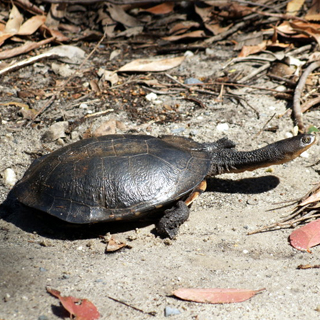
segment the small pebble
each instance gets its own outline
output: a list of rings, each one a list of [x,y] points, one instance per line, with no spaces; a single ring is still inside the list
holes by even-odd
[[[17,178],[15,173],[13,169],[9,168],[8,167],[5,171],[4,169],[3,175],[4,183],[8,186],[13,186],[17,182]]]
[[[194,55],[194,53],[193,52],[188,50],[188,52],[187,50],[184,54],[185,57],[190,58],[188,57],[193,57]]]
[[[216,130],[222,132],[227,131],[229,130],[229,126],[228,123],[220,123],[216,126]]]
[[[203,82],[195,78],[187,78],[189,79],[185,79],[184,83],[187,84],[192,84],[190,85],[195,84],[203,84]]]
[[[306,151],[302,153],[299,155],[303,158],[308,158],[309,156],[309,155],[308,151]]]
[[[181,313],[178,309],[169,307],[168,305],[167,307],[165,307],[164,313],[165,317],[167,317],[180,314]]]
[[[48,317],[44,315],[40,315],[38,318],[38,320],[49,320],[49,318]]]
[[[46,272],[47,270],[45,268],[41,267],[39,269],[40,272]]]
[[[145,96],[146,100],[151,101],[155,101],[157,98],[157,94],[153,93],[150,93]]]
[[[181,127],[180,128],[176,128],[171,130],[172,133],[174,134],[178,134],[186,130],[184,129],[186,128]]]
[[[64,121],[60,122],[56,122],[55,124],[51,125],[49,129],[45,132],[42,138],[45,142],[49,142],[54,141],[66,136],[65,134],[65,130],[68,128],[69,124],[67,121]]]

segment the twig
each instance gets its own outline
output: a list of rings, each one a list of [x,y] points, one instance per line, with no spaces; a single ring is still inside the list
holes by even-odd
[[[313,99],[308,101],[301,106],[301,112],[303,113],[307,111],[307,110],[311,108],[315,105],[320,103],[320,96],[317,97]]]
[[[305,131],[305,127],[303,123],[303,117],[300,105],[300,99],[303,88],[310,73],[314,70],[320,67],[320,61],[316,61],[309,65],[309,66],[303,73],[300,78],[297,86],[295,90],[293,101],[293,113],[294,119],[300,131],[303,132]]]
[[[182,98],[188,101],[191,101],[198,104],[201,108],[205,109],[207,108],[205,104],[201,101],[200,100],[193,97],[184,97],[186,98]]]
[[[235,25],[226,31],[219,34],[215,36],[209,38],[204,41],[204,43],[208,45],[218,41],[220,41],[227,37],[228,36],[235,33],[236,32],[240,29],[244,28],[246,25],[251,23],[250,21],[246,21],[246,22],[243,21]]]
[[[275,112],[270,118],[260,130],[254,135],[254,139],[261,134],[261,133],[266,127],[275,116],[276,114]]]
[[[146,315],[149,315],[154,317],[155,315],[156,317],[156,312],[154,311],[149,312],[143,311],[143,310],[128,304],[128,303],[125,302],[117,299],[110,296],[106,296],[110,299],[114,301],[124,305],[130,308]]]
[[[177,83],[178,84],[182,87],[188,90],[189,92],[191,89],[188,85],[184,84],[177,80],[173,77],[170,75],[166,73],[165,72],[165,76],[166,76],[170,79]]]
[[[262,72],[270,67],[270,63],[266,63],[266,64],[255,70],[251,73],[237,82],[242,83],[247,81],[251,79],[257,75],[258,74]]]
[[[51,106],[56,97],[54,94],[43,106],[33,117],[31,121],[27,123],[27,126],[30,126],[40,114],[41,114],[47,109]]]
[[[83,61],[78,68],[73,74],[69,76],[69,78],[65,81],[63,83],[60,87],[61,88],[65,88],[65,87],[70,80],[75,76],[77,75],[78,70],[80,70],[83,66],[89,59],[97,49],[105,38],[106,37],[106,33],[105,32],[99,41],[88,55]],[[59,91],[61,91],[60,89]]]

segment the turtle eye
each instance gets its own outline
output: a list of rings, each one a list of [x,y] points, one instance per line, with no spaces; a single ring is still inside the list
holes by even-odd
[[[306,145],[309,145],[314,139],[314,137],[310,135],[306,135],[308,136],[303,136],[301,140],[302,143]]]

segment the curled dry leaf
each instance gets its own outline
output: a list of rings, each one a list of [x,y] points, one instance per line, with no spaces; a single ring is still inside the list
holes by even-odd
[[[100,315],[97,309],[94,305],[93,303],[86,299],[81,299],[70,296],[61,296],[60,292],[58,290],[52,289],[47,287],[47,292],[58,298],[63,306],[71,315],[75,316],[74,320],[92,320],[99,319]]]
[[[122,242],[112,237],[108,240],[105,251],[105,253],[110,253],[115,252],[125,247],[129,247],[126,242]]]
[[[178,66],[179,65],[184,61],[185,57],[181,55],[181,57],[170,58],[160,59],[138,59],[131,62],[121,67],[118,71],[119,72],[151,72],[164,71]]]
[[[301,21],[297,21],[295,22],[290,22],[290,26],[291,26],[293,30],[303,34],[306,34],[315,39],[318,43],[320,46],[320,26],[319,24],[311,23],[306,23]]]
[[[313,221],[298,229],[294,230],[291,234],[289,238],[290,242],[291,245],[295,248],[302,251],[306,251],[310,252],[310,248],[319,244],[320,242],[320,219]]]
[[[173,295],[181,299],[195,302],[217,304],[241,302],[249,299],[255,295],[265,290],[265,289],[254,290],[240,289],[230,289],[214,288],[210,289],[188,288],[181,288],[174,291]]]

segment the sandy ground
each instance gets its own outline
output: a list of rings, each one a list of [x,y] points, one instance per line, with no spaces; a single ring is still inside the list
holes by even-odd
[[[64,294],[89,299],[96,305],[103,319],[164,319],[164,309],[168,306],[179,310],[181,314],[170,317],[174,319],[314,319],[319,317],[320,304],[319,293],[320,289],[318,269],[296,270],[299,264],[319,264],[320,249],[315,247],[312,254],[299,252],[291,247],[286,240],[291,230],[282,230],[248,236],[247,232],[276,220],[290,211],[292,207],[274,210],[278,203],[302,197],[319,179],[317,172],[310,166],[319,160],[319,144],[310,149],[307,154],[290,163],[272,168],[271,172],[264,169],[240,174],[223,175],[209,181],[208,191],[192,205],[190,218],[181,228],[177,239],[170,241],[161,239],[155,234],[153,221],[112,226],[107,224],[83,229],[61,227],[43,214],[39,216],[20,207],[9,208],[2,206],[0,225],[0,319],[10,320],[43,319],[60,319],[69,315],[59,306],[59,301],[46,293],[46,285],[59,290]],[[263,92],[251,93],[246,88],[240,92],[260,114],[259,120],[251,108],[239,105],[233,100],[216,101],[212,96],[196,96],[206,103],[207,109],[195,108],[191,115],[180,122],[160,124],[154,123],[142,125],[129,118],[124,111],[112,113],[88,123],[83,123],[77,130],[80,135],[89,127],[98,127],[104,120],[115,119],[125,124],[127,129],[155,135],[171,133],[194,137],[197,141],[213,141],[226,135],[237,143],[239,149],[252,149],[289,136],[292,132],[293,124],[289,116],[272,118],[269,126],[280,126],[276,132],[263,131],[256,136],[273,114],[280,115],[286,111],[286,104]],[[0,169],[13,168],[19,179],[32,161],[30,153],[60,148],[57,142],[43,143],[41,139],[47,126],[22,126],[18,129],[12,129],[14,123],[6,120],[0,127],[1,160]],[[247,301],[239,304],[215,305],[186,302],[173,298],[170,292],[181,287],[210,288],[242,288],[267,290]],[[203,53],[198,53],[169,73],[186,77],[214,77],[219,71],[221,64]],[[105,254],[105,245],[99,236],[112,232],[115,238],[128,242],[131,247],[114,253]],[[158,97],[169,105],[191,103],[170,95]],[[317,125],[320,115],[319,111],[311,111],[306,118],[307,123]],[[0,200],[4,201],[11,188],[0,181]],[[255,84],[263,87],[277,87],[262,76]],[[226,59],[230,54],[230,49],[216,48],[216,55]],[[10,74],[3,78],[2,89],[10,91],[9,80]],[[30,66],[22,71],[17,71],[13,74],[34,73],[34,66]],[[47,112],[63,112],[63,106],[60,101],[56,101],[54,111]],[[228,124],[227,131],[218,130],[221,123]],[[79,110],[75,108],[64,116],[75,115]],[[245,71],[243,64],[231,68]],[[51,61],[42,63],[50,69]],[[74,142],[67,136],[65,143]],[[154,318],[149,312],[156,312]]]

